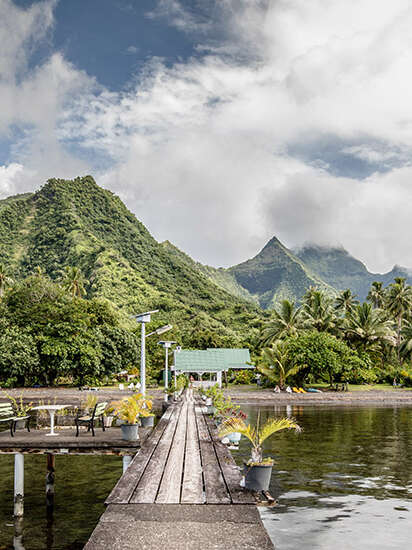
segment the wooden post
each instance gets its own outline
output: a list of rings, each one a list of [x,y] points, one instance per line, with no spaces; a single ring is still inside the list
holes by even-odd
[[[23,516],[24,510],[24,455],[21,453],[15,453],[14,474],[14,516],[19,517]]]
[[[47,459],[46,487],[46,503],[47,507],[53,507],[54,503],[54,492],[55,470],[55,455],[51,453],[47,453],[46,457]]]
[[[123,458],[123,472],[124,474],[130,464],[131,460],[132,460],[132,456],[130,455],[124,455]]]

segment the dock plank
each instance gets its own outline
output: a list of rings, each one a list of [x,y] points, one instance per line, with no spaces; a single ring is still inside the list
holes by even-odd
[[[133,494],[130,499],[130,503],[154,503],[157,495],[165,466],[173,440],[176,427],[181,414],[182,408],[179,404],[173,410],[172,415],[165,430],[162,435],[156,448],[152,454],[149,462],[139,482],[135,488]]]
[[[194,403],[190,403],[188,412],[185,462],[182,489],[181,503],[186,504],[202,504],[204,501],[202,468],[200,453],[199,440],[195,415],[195,410]]]
[[[217,436],[216,429],[212,419],[206,415],[204,415],[205,421],[209,431],[210,436],[214,444],[216,453],[221,470],[233,504],[251,504],[255,502],[254,498],[250,492],[244,490],[240,485],[242,475],[234,461],[229,449],[221,441]]]
[[[203,472],[206,500],[206,504],[229,504],[231,499],[226,487],[220,466],[215,452],[214,445],[212,440],[205,420],[201,408],[196,405],[195,409],[201,455],[202,468]]]
[[[169,455],[165,466],[163,475],[156,500],[156,503],[171,504],[176,504],[180,502],[180,497],[181,493],[183,468],[185,453],[188,406],[187,402],[184,402],[179,420],[172,443]]]
[[[124,504],[128,503],[132,496],[134,491],[140,480],[166,428],[169,424],[171,416],[175,412],[174,405],[168,408],[151,434],[147,439],[140,451],[134,458],[126,471],[120,479],[106,500],[104,504]]]

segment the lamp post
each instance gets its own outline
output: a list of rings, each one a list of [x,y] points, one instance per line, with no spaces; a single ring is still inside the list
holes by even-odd
[[[176,343],[175,341],[159,341],[158,344],[163,346],[165,350],[165,395],[164,400],[167,401],[167,393],[166,393],[168,386],[168,352],[172,345]]]
[[[146,372],[145,349],[145,341],[146,337],[156,334],[159,335],[171,329],[172,325],[167,325],[160,327],[154,331],[146,335],[145,330],[145,324],[151,322],[151,315],[158,312],[160,310],[154,310],[142,313],[137,315],[131,316],[137,320],[141,325],[141,347],[140,370],[140,382],[141,386],[140,391],[144,396],[146,392]]]

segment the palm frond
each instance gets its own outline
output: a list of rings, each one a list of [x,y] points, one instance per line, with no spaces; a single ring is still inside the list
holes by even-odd
[[[254,429],[250,425],[246,424],[243,419],[232,417],[222,423],[218,434],[220,438],[225,437],[230,434],[236,432],[240,433],[250,440],[253,445],[257,444],[256,443],[256,433]]]
[[[269,437],[273,434],[279,431],[286,429],[294,429],[298,432],[302,430],[295,420],[288,418],[278,418],[280,419],[272,418],[274,419],[269,419],[259,431],[258,438],[258,444],[260,445]]]

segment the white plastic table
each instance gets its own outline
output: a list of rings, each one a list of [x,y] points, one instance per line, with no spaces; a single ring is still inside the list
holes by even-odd
[[[49,412],[51,421],[51,429],[49,433],[45,434],[47,436],[58,436],[59,434],[54,431],[54,418],[56,411],[66,408],[68,408],[72,406],[70,405],[59,405],[55,404],[57,405],[41,405],[33,407],[32,410],[45,410]]]

